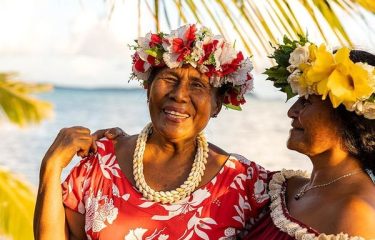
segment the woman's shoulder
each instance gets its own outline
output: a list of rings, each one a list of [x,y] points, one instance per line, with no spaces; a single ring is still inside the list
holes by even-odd
[[[375,187],[373,184],[369,186],[362,181],[362,183],[358,183],[359,187],[357,185],[351,194],[347,194],[341,197],[340,201],[337,201],[336,208],[340,217],[337,220],[337,226],[339,232],[341,228],[346,232],[351,235],[359,235],[364,237],[367,239],[375,239],[375,203],[374,199],[375,193]]]

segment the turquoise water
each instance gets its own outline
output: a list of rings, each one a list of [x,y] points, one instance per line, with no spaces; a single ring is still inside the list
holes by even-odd
[[[58,87],[53,92],[41,95],[38,97],[48,100],[54,104],[55,113],[53,118],[39,125],[21,129],[9,124],[0,125],[0,164],[24,177],[33,184],[38,184],[38,175],[40,162],[48,148],[61,128],[73,126],[85,126],[93,130],[117,126],[122,128],[131,134],[138,133],[149,120],[145,93],[142,89],[104,90],[63,89]],[[247,98],[248,103],[244,107],[242,112],[223,109],[217,118],[211,120],[206,130],[208,140],[216,144],[227,151],[239,153],[271,170],[275,170],[283,168],[300,168],[307,169],[311,168],[309,161],[304,156],[286,149],[285,144],[287,139],[291,121],[286,115],[287,110],[291,104],[279,99],[275,100],[259,99],[251,96]],[[70,168],[77,162],[79,158],[75,158],[62,175],[65,176]]]

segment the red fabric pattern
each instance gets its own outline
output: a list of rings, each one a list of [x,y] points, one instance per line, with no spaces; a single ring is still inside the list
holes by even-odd
[[[261,167],[239,155],[231,155],[218,174],[209,182],[192,193],[189,197],[173,204],[162,204],[149,201],[142,196],[121,171],[115,156],[113,143],[105,138],[98,142],[98,153],[94,156],[83,159],[71,172],[62,185],[64,205],[73,210],[85,215],[85,231],[89,240],[100,239],[119,239],[123,240],[140,239],[158,240],[169,239],[227,239],[231,237],[238,236],[250,227],[249,223],[254,222],[269,201],[269,197],[267,193],[267,184],[268,172]]]

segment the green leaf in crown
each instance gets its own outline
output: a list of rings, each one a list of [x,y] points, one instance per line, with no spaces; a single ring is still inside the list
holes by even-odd
[[[275,49],[274,53],[270,57],[276,61],[277,65],[267,69],[264,73],[267,75],[267,79],[273,82],[274,87],[287,94],[287,101],[298,94],[293,93],[291,88],[287,80],[290,73],[287,68],[290,64],[289,62],[290,54],[296,49],[298,45],[304,46],[308,41],[307,36],[299,35],[299,40],[291,40],[285,35],[283,39],[283,44],[278,45],[272,47]]]

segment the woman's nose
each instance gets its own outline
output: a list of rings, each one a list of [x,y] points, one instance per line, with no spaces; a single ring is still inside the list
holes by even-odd
[[[289,109],[287,113],[288,117],[291,118],[297,118],[299,115],[300,109],[299,105],[300,105],[299,101],[298,101],[294,103]]]
[[[174,99],[177,102],[187,102],[189,94],[189,88],[186,84],[181,81],[182,82],[180,82],[174,86],[170,93],[170,97]]]

